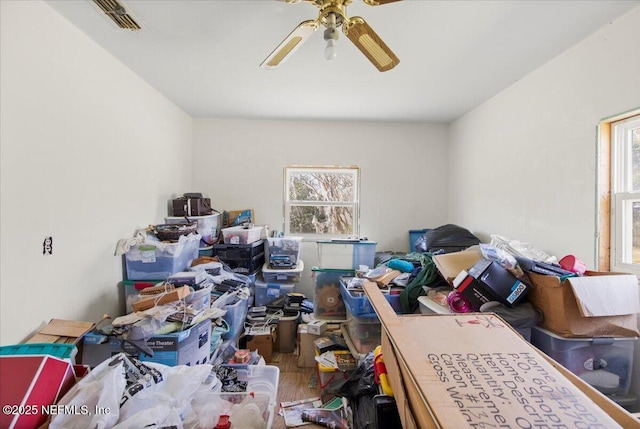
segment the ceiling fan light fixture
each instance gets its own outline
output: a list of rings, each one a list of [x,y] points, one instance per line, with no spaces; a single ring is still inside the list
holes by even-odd
[[[391,70],[399,63],[399,59],[365,21],[360,17],[349,18],[346,11],[347,7],[354,0],[303,0],[319,7],[319,13],[317,19],[301,22],[259,66],[264,69],[276,69],[301,46],[321,25],[325,27],[324,39],[327,43],[324,52],[325,59],[332,62],[337,56],[337,48],[336,43],[339,36],[337,30],[340,26],[347,37],[367,58],[380,72]],[[370,6],[376,6],[394,2],[401,0],[362,0]],[[302,0],[283,0],[289,3],[297,3]]]

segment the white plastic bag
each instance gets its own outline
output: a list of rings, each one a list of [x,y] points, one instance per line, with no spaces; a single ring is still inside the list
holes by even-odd
[[[110,359],[97,366],[69,390],[65,396],[59,400],[58,405],[69,406],[69,409],[80,410],[74,413],[64,413],[53,416],[49,426],[50,429],[62,428],[67,429],[82,429],[91,428],[99,429],[110,428],[115,425],[119,418],[120,401],[126,385],[125,368],[122,360]]]

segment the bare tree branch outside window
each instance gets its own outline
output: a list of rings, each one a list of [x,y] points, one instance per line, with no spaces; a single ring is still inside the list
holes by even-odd
[[[349,236],[358,234],[358,219],[359,169],[355,167],[285,167],[285,234],[300,234],[316,236]]]

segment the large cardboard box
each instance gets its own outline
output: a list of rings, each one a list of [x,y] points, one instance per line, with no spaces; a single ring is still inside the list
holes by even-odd
[[[503,320],[493,313],[474,313],[443,315],[417,315],[397,316],[375,284],[367,283],[364,287],[384,327],[382,351],[404,429],[505,427],[520,428],[546,427],[569,428],[640,428],[640,423],[632,415],[543,354],[527,342]]]
[[[269,329],[260,331],[255,330],[255,331],[246,332],[244,338],[246,342],[246,348],[252,351],[257,350],[259,355],[263,357],[266,363],[271,363],[273,354],[274,344],[276,338],[275,325],[272,330],[270,325]]]
[[[306,324],[299,324],[297,330],[297,354],[298,352],[297,366],[303,368],[313,368],[316,366],[314,341],[321,337],[319,335],[313,334],[308,332],[308,328]]]
[[[637,277],[630,274],[588,272],[586,276],[568,278],[562,281],[559,277],[529,273],[533,286],[528,295],[529,301],[544,313],[543,327],[563,337],[595,337],[599,336],[630,337],[639,336],[637,315],[640,311],[640,302]]]

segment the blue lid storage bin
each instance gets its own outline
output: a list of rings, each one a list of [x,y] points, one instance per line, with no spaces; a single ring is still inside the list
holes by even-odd
[[[200,234],[192,234],[187,236],[182,236],[178,242],[172,243],[153,241],[148,241],[131,247],[129,251],[124,255],[125,261],[127,280],[149,280],[166,279],[172,274],[186,270],[194,259],[198,258],[200,238]]]
[[[361,264],[373,269],[376,249],[376,242],[372,241],[329,240],[321,240],[317,241],[318,257],[318,267],[322,269],[336,269],[357,270]]]
[[[357,316],[375,313],[375,311],[368,298],[363,291],[361,295],[354,295],[352,290],[349,290],[347,287],[349,280],[354,277],[341,276],[340,279],[340,283],[342,298],[353,315]],[[401,314],[402,310],[399,294],[393,294],[385,293],[384,295],[386,299],[393,308],[395,312]]]

